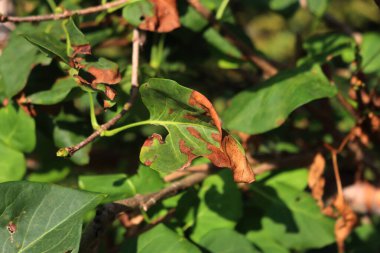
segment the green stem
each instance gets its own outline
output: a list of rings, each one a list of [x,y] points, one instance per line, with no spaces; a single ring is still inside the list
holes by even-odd
[[[228,6],[229,2],[229,0],[223,0],[218,9],[216,15],[216,19],[219,20],[222,18],[227,6]]]
[[[57,6],[54,0],[47,0],[47,2],[49,6],[54,13],[57,13]]]
[[[95,109],[94,109],[95,107],[93,97],[91,92],[88,92],[89,96],[90,104],[90,112],[91,124],[94,130],[98,130],[99,129],[99,125],[97,121],[95,113]]]
[[[62,27],[64,31],[66,38],[66,53],[69,57],[71,54],[71,43],[70,36],[66,27],[66,25],[68,21],[66,20],[65,19],[62,23]]]
[[[134,122],[136,123],[129,124],[118,128],[112,129],[114,130],[109,130],[102,132],[101,136],[112,136],[122,131],[135,127],[143,125],[152,124],[154,124],[155,121],[149,120],[145,120],[147,121]]]
[[[122,131],[135,127],[143,125],[163,125],[161,126],[170,125],[187,125],[190,123],[179,122],[175,122],[156,120],[147,120],[143,121],[137,122],[130,124],[111,130],[103,131],[101,134],[101,136],[112,136]],[[201,125],[199,126],[206,127],[208,126]],[[212,129],[214,128],[210,127],[208,128]]]

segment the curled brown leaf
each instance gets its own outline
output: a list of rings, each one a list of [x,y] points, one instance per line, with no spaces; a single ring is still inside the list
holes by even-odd
[[[162,33],[169,32],[175,29],[180,27],[180,23],[179,18],[177,7],[176,0],[150,0],[154,6],[154,15],[150,17],[145,17],[145,20],[141,23],[139,27],[140,29],[154,32],[158,32]]]
[[[319,207],[322,209],[324,206],[323,200],[322,200],[324,192],[325,180],[323,176],[323,175],[325,168],[325,160],[323,156],[319,153],[317,153],[314,158],[309,170],[308,183],[308,185],[311,190],[312,196],[317,202]]]
[[[335,208],[336,208],[340,215],[340,217],[336,220],[334,232],[338,247],[339,252],[342,253],[345,251],[344,242],[351,232],[356,225],[357,223],[357,217],[356,215],[351,208],[346,202],[343,197],[338,195],[336,199],[333,204]]]

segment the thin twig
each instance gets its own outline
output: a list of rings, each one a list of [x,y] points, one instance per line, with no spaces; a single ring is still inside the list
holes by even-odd
[[[61,156],[71,156],[75,154],[79,150],[87,145],[93,141],[98,137],[102,135],[103,132],[107,130],[114,125],[129,111],[135,100],[137,95],[139,85],[138,82],[138,77],[139,55],[139,51],[140,41],[139,32],[136,27],[133,32],[132,58],[132,69],[131,84],[132,84],[130,97],[128,101],[124,105],[122,110],[111,119],[107,122],[103,124],[95,131],[83,141],[73,146],[64,148],[59,150],[60,154],[65,154]]]
[[[157,192],[151,194],[141,195],[136,195],[135,197],[127,199],[114,202],[116,204],[120,205],[123,210],[128,210],[141,209],[147,211],[150,207],[154,205],[158,202],[164,199],[172,196],[183,190],[188,188],[204,180],[209,174],[208,172],[199,172],[191,174],[191,175],[173,183],[169,186]]]
[[[221,23],[217,21],[210,11],[202,5],[202,3],[198,0],[188,0],[188,3],[201,15],[207,20],[208,20],[211,25],[219,27],[222,33],[227,39],[239,49],[246,59],[250,61],[258,67],[263,71],[265,77],[270,77],[278,73],[278,69],[274,66],[268,61],[262,57],[255,54],[252,49],[240,40],[236,38],[234,34],[225,26]]]
[[[11,22],[15,23],[26,22],[38,22],[52,20],[57,20],[64,19],[70,17],[74,15],[87,15],[103,11],[121,6],[121,5],[126,3],[131,0],[118,0],[116,1],[107,3],[96,6],[91,7],[77,10],[65,10],[63,13],[53,14],[40,15],[30,16],[21,17],[17,16],[11,16],[1,15],[0,13],[0,23]]]
[[[152,206],[161,201],[176,194],[181,191],[199,183],[205,179],[210,174],[207,172],[198,172],[173,183],[169,186],[157,192],[144,195],[137,195],[131,198],[126,199],[107,204],[99,209],[95,218],[86,228],[81,240],[80,251],[86,253],[95,252],[99,242],[99,240],[105,232],[107,225],[111,223],[117,216],[120,212],[129,211],[147,210]]]

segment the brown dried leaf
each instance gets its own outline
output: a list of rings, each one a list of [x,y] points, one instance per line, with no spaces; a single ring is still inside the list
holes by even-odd
[[[90,55],[92,54],[91,51],[91,45],[89,44],[86,44],[82,45],[72,45],[73,52],[71,56],[71,58],[75,58],[78,54]]]
[[[313,162],[311,165],[309,170],[308,185],[312,192],[312,197],[317,201],[318,205],[321,209],[324,207],[323,200],[322,200],[324,192],[325,180],[323,177],[323,175],[325,167],[325,160],[321,154],[317,153],[314,158]]]
[[[357,223],[357,217],[356,215],[351,208],[345,201],[343,197],[338,195],[336,199],[333,204],[341,216],[338,218],[335,224],[335,231],[334,229],[335,236],[337,243],[339,252],[342,253],[345,251],[344,248],[344,242],[345,240],[349,235]]]
[[[103,69],[92,67],[91,67],[86,70],[92,77],[88,80],[92,84],[97,84],[102,83],[110,85],[118,84],[121,80],[121,76],[119,71],[114,69]]]
[[[241,182],[250,183],[255,181],[255,176],[250,166],[246,157],[242,151],[241,147],[235,139],[230,135],[228,135],[223,138],[222,144],[223,152],[227,155],[229,162],[225,167],[230,167],[233,172],[234,180],[237,182]]]
[[[150,17],[145,17],[145,19],[139,26],[140,29],[155,32],[159,32],[163,33],[168,32],[180,27],[180,23],[179,18],[177,7],[176,0],[150,0],[154,6],[154,13],[156,14]]]

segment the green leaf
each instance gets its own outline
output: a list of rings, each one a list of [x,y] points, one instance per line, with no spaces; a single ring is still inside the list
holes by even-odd
[[[63,101],[69,94],[73,89],[78,87],[79,86],[73,78],[66,78],[64,79],[60,79],[54,84],[50,90],[47,90],[34,93],[26,98],[29,103],[41,105],[49,105],[56,104]]]
[[[254,197],[250,199],[248,203],[250,208],[244,219],[241,223],[243,228],[247,231],[247,237],[260,248],[267,248],[264,238],[271,238],[276,241],[285,248],[299,250],[303,250],[322,247],[334,242],[334,220],[322,214],[314,199],[307,193],[303,191],[306,183],[295,183],[291,181],[297,176],[300,182],[307,182],[307,174],[299,171],[293,171],[290,173],[286,171],[277,175],[273,175],[255,184],[251,184],[252,193]],[[255,215],[247,215],[251,212],[255,212]]]
[[[130,1],[132,2],[126,4],[122,11],[122,15],[128,22],[134,26],[139,26],[143,21],[146,17],[150,17],[154,15],[154,6],[150,1],[146,0],[137,0],[133,1]]]
[[[210,176],[205,180],[199,192],[198,196],[201,201],[196,214],[196,220],[191,237],[195,242],[200,242],[205,235],[214,229],[225,228],[233,229],[242,214],[242,202],[240,193],[230,174],[230,171],[226,170],[221,170],[218,174]]]
[[[232,44],[213,28],[210,28],[205,31],[203,35],[206,41],[222,53],[231,57],[238,58],[239,60],[242,56],[241,52]]]
[[[21,108],[16,108],[14,105],[10,104],[9,105],[0,109],[0,142],[14,149],[24,152],[31,152],[34,148],[36,143],[35,128],[35,124],[34,119],[25,113]]]
[[[231,229],[221,228],[223,229],[216,229],[212,230],[203,236],[200,241],[199,244],[205,248],[210,252],[225,253],[234,253],[238,252],[247,253],[254,253],[259,252],[253,246],[249,240],[248,240],[242,235]]]
[[[184,166],[189,162],[189,157],[183,150],[181,151],[180,145],[191,147],[193,153],[199,156],[212,153],[207,149],[207,142],[215,146],[220,146],[219,142],[212,138],[212,135],[218,135],[219,133],[217,128],[209,117],[203,116],[206,111],[196,105],[191,105],[193,90],[181,86],[174,81],[163,79],[150,79],[147,83],[141,86],[140,91],[143,102],[146,106],[150,113],[150,123],[164,126],[169,133],[163,143],[157,135],[153,138],[145,143],[141,150],[140,157],[141,161],[148,166],[162,173],[168,173]],[[194,129],[200,134],[203,140],[194,136],[189,132],[189,128]]]
[[[197,91],[186,88],[171,80],[154,78],[149,80],[147,84],[141,85],[140,92],[143,102],[150,113],[150,119],[145,121],[134,123],[109,132],[109,136],[121,131],[136,126],[147,124],[162,125],[169,132],[164,141],[161,135],[155,133],[145,141],[140,153],[140,160],[146,165],[162,173],[168,173],[175,170],[189,166],[192,160],[198,157],[205,157],[211,160],[213,164],[219,167],[227,167],[234,171],[234,180],[238,182],[243,182],[250,183],[254,180],[254,176],[246,158],[244,151],[239,142],[221,128],[221,122],[217,114],[210,101]]]
[[[53,131],[53,136],[54,142],[57,147],[68,147],[76,144],[84,140],[87,136],[83,128],[84,127],[84,123],[72,115],[66,114],[61,114],[56,120],[56,125]],[[89,154],[92,144],[90,143],[75,153],[70,159],[73,162],[79,165],[83,165],[88,164],[90,159]]]
[[[8,98],[12,97],[22,90],[25,86],[29,75],[33,67],[38,61],[38,50],[27,42],[27,41],[18,34],[19,32],[24,30],[27,28],[31,29],[31,25],[25,26],[25,25],[13,31],[8,42],[1,55],[0,60],[0,86],[4,86],[2,88],[5,94]]]
[[[61,60],[68,65],[69,65],[70,61],[69,57],[67,55],[65,43],[61,42],[59,39],[48,33],[38,32],[30,32],[22,34],[23,37],[32,44],[39,48],[42,52],[46,53],[51,57],[55,56],[59,58]]]
[[[303,43],[303,47],[307,53],[307,57],[303,58],[300,62],[304,64],[305,63],[317,63],[315,62],[323,63],[331,60],[331,58],[335,57],[340,55],[346,62],[352,62],[355,58],[355,48],[356,46],[354,41],[351,37],[341,34],[331,33],[314,36]]]
[[[98,175],[86,176],[79,176],[79,187],[84,190],[101,193],[107,194],[107,198],[104,200],[109,202],[126,198],[131,197],[137,194],[145,194],[154,192],[159,190],[163,188],[165,184],[163,180],[156,171],[154,171],[145,166],[141,165],[138,170],[138,174],[131,177],[125,174]]]
[[[0,155],[1,159],[0,166],[0,182],[12,181],[21,180],[25,173],[26,169],[26,162],[23,154],[20,152],[9,147],[5,145],[0,142]]]
[[[298,0],[270,0],[269,5],[272,10],[278,10],[278,11],[286,9],[291,7],[295,5],[298,5]]]
[[[300,67],[294,70],[284,71],[272,78],[252,89],[246,90],[233,97],[230,107],[226,110],[223,118],[228,128],[251,134],[256,134],[265,132],[278,127],[283,124],[290,113],[297,108],[305,104],[314,100],[326,97],[333,97],[336,93],[336,88],[330,84],[319,67],[316,66],[310,69],[305,67]]]
[[[36,147],[33,151],[33,160],[38,161],[38,163],[32,163],[32,168],[26,176],[26,180],[36,182],[56,183],[61,181],[69,175],[72,164],[68,159],[63,159],[56,156],[56,147],[54,144],[50,131],[48,132],[45,130],[37,128],[37,142]]]
[[[68,45],[71,47],[72,51],[70,55],[68,56],[74,56],[77,54],[91,54],[91,47],[89,42],[86,38],[85,36],[79,29],[74,22],[72,17],[71,17],[66,21],[64,21],[64,25],[66,29],[66,37]]]
[[[103,197],[100,195],[84,192],[49,184],[25,182],[10,182],[0,184],[0,191],[4,196],[0,204],[0,228],[0,246],[3,252],[11,253],[16,252],[40,253],[43,252],[78,252],[82,226],[82,219],[85,214],[96,206]],[[10,224],[14,224],[17,228],[12,237],[6,228]]]
[[[326,10],[328,5],[328,0],[316,0],[318,1],[312,0],[307,0],[307,6],[310,11],[310,12],[319,17],[322,17]]]
[[[363,35],[363,41],[361,45],[360,53],[362,58],[362,68],[364,73],[379,73],[380,67],[380,42],[379,44],[380,39],[380,35],[377,33],[367,33]]]
[[[129,239],[126,243],[124,247],[122,248],[122,252],[139,253],[152,253],[150,252],[159,253],[202,253],[198,248],[183,237],[179,235],[164,225],[163,224],[159,224],[152,229],[142,234],[135,239]]]

